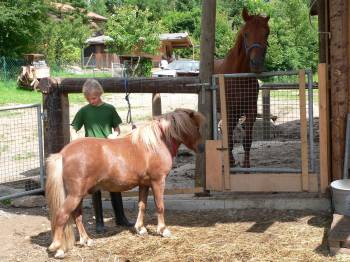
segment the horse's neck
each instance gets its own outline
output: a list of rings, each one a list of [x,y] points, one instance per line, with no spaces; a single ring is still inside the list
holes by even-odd
[[[235,45],[233,48],[231,48],[226,56],[221,62],[221,64],[217,66],[216,73],[230,74],[228,73],[243,73],[250,72],[249,62],[249,58],[246,54],[243,42],[243,38],[242,35],[239,35]]]

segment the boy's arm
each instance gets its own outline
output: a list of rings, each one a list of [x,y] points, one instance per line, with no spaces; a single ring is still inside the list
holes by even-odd
[[[70,130],[70,134],[71,140],[70,138],[71,141],[75,140],[79,138],[78,131],[71,127]]]

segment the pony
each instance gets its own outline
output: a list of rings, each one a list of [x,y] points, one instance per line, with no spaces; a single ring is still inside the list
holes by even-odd
[[[261,73],[264,69],[264,64],[266,52],[268,44],[267,40],[270,32],[268,23],[269,16],[266,17],[258,15],[250,15],[245,7],[242,12],[242,16],[245,23],[238,32],[235,45],[229,51],[225,58],[214,62],[214,74],[250,73]],[[243,167],[250,167],[250,151],[252,143],[252,130],[257,114],[257,102],[259,90],[259,85],[257,79],[251,77],[249,78],[243,78],[225,79],[226,104],[227,110],[228,134],[229,138],[233,138],[233,130],[237,124],[238,120],[243,116],[245,117],[244,125],[245,135],[243,139],[244,157]],[[230,155],[230,166],[235,166],[235,160],[232,153]],[[232,152],[233,148],[233,139],[229,139],[229,150]],[[218,106],[218,113],[221,107]],[[218,100],[218,105],[220,105],[220,101]],[[221,97],[218,94],[217,98]]]
[[[164,218],[164,202],[163,198],[166,178],[172,167],[173,159],[181,143],[196,152],[202,152],[204,148],[200,130],[205,121],[204,117],[201,113],[188,109],[176,109],[176,110],[157,117],[148,123],[133,130],[124,136],[114,139],[84,138],[73,141],[62,149],[59,153],[51,155],[46,162],[46,172],[47,176],[46,189],[46,196],[48,204],[52,236],[52,243],[48,248],[49,252],[55,252],[55,258],[63,258],[65,254],[75,243],[74,233],[72,227],[74,220],[79,232],[79,244],[91,246],[92,242],[85,230],[82,221],[82,201],[85,196],[97,190],[105,190],[111,192],[118,192],[127,191],[139,185],[138,217],[134,227],[137,233],[141,235],[148,234],[144,224],[144,218],[149,188],[152,187],[158,220],[157,233],[165,237],[170,236],[171,232],[167,229]]]

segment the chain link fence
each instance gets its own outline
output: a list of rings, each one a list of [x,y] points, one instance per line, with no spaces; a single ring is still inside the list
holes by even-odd
[[[24,59],[18,59],[6,57],[2,56],[1,58],[0,56],[0,81],[16,80],[22,69],[22,66],[26,64],[25,63]]]

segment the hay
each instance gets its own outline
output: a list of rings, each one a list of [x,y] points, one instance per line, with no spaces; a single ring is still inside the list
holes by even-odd
[[[86,219],[84,223],[88,231],[95,241],[93,247],[75,247],[68,254],[65,261],[349,261],[349,256],[330,257],[325,241],[327,230],[330,226],[331,218],[329,214],[324,214],[301,211],[243,210],[245,211],[226,210],[203,212],[179,212],[167,211],[166,216],[166,221],[173,234],[172,238],[163,238],[156,235],[156,218],[154,214],[146,214],[146,224],[150,235],[143,237],[137,236],[132,229],[115,226],[110,210],[105,210],[107,233],[96,235],[95,233],[91,210],[87,209],[83,211]],[[48,246],[49,232],[45,231],[36,236],[32,236],[32,241],[30,249],[16,251],[16,261],[51,261],[44,249]],[[136,212],[127,213],[130,218],[136,218]]]

